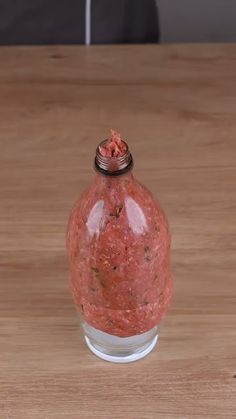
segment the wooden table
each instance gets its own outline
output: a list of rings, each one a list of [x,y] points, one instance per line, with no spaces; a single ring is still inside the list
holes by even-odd
[[[236,201],[236,45],[126,46],[0,48],[0,169],[0,252],[1,258],[0,311],[0,419],[169,419],[236,418],[236,412]],[[67,265],[64,244],[67,216],[72,204],[93,176],[92,164],[96,143],[107,136],[109,128],[117,129],[128,140],[136,162],[136,174],[159,198],[169,218],[173,237],[172,254],[172,268],[174,279],[174,300],[171,310],[162,324],[158,346],[146,359],[132,364],[117,365],[104,362],[92,355],[84,344],[78,328],[76,315],[67,286]]]

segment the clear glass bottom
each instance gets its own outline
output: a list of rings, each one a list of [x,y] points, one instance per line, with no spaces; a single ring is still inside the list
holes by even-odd
[[[149,354],[155,346],[158,338],[157,330],[158,330],[157,326],[145,333],[129,337],[119,337],[111,335],[94,328],[83,321],[82,325],[86,344],[93,353],[104,360],[117,363],[126,363],[138,360]]]

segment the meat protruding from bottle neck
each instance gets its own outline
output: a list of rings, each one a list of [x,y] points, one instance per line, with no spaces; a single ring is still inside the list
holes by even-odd
[[[111,131],[111,137],[101,142],[98,146],[96,152],[95,162],[95,166],[96,170],[102,174],[110,176],[119,176],[132,169],[133,163],[133,159],[126,142],[122,140],[120,134],[112,130]]]

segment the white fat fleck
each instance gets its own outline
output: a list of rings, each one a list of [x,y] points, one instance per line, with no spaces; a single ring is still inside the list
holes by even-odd
[[[135,234],[143,234],[147,228],[146,218],[141,208],[133,198],[129,197],[125,199],[125,206],[129,224],[130,227]]]
[[[92,236],[96,234],[99,234],[99,231],[101,227],[101,223],[103,215],[104,200],[98,200],[91,210],[87,220],[86,225],[88,229],[90,235]]]

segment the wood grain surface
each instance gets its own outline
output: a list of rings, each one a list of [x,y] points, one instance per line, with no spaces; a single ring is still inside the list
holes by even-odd
[[[236,418],[236,256],[236,45],[226,45],[47,47],[0,47],[0,292],[0,419],[169,419]],[[159,198],[169,218],[172,234],[172,269],[174,280],[174,300],[170,312],[162,323],[158,346],[146,359],[132,364],[118,365],[107,363],[93,356],[85,346],[78,327],[76,314],[67,286],[68,273],[64,242],[68,213],[75,200],[93,177],[92,163],[97,142],[106,137],[110,128],[118,129],[128,141],[135,159],[135,173]]]

